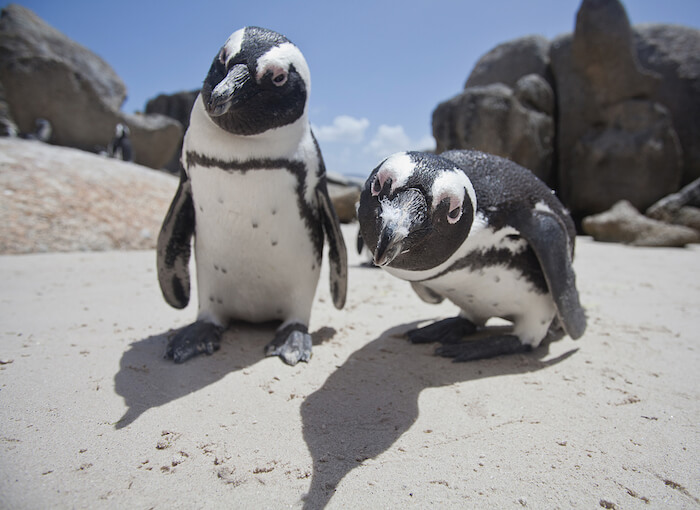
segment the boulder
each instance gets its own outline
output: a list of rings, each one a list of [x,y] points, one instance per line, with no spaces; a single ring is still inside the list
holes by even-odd
[[[551,45],[550,57],[557,91],[558,188],[563,201],[570,209],[575,219],[604,211],[620,200],[628,200],[638,209],[645,209],[660,198],[679,188],[682,174],[680,147],[669,110],[653,99],[653,93],[661,82],[660,76],[641,67],[638,61],[631,28],[624,8],[618,0],[583,0],[577,15],[574,35],[557,38]]]
[[[644,67],[657,73],[661,78],[651,97],[668,108],[682,148],[682,185],[687,184],[700,177],[700,30],[684,26],[660,24],[638,25],[632,29],[639,62]]]
[[[654,219],[665,222],[689,227],[700,231],[700,178],[687,185],[678,192],[667,196],[655,203],[646,211],[646,215]]]
[[[495,83],[502,83],[512,88],[521,77],[530,74],[535,74],[545,79],[552,85],[551,73],[549,69],[549,49],[550,43],[545,37],[537,35],[531,35],[500,44],[488,52],[479,59],[466,81],[465,88],[488,85]]]
[[[161,114],[176,120],[183,126],[183,130],[186,131],[189,125],[191,111],[195,101],[199,93],[199,89],[191,91],[185,91],[173,94],[162,94],[148,101],[145,110],[145,114]],[[181,155],[183,138],[181,138],[178,148],[170,161],[163,167],[173,173],[179,174],[181,167],[180,155]]]
[[[354,180],[340,174],[334,173],[327,173],[327,184],[329,196],[341,223],[350,223],[356,219],[356,205],[359,200],[362,187],[364,183],[360,180]]]
[[[127,93],[124,84],[105,61],[44,22],[28,9],[12,4],[3,9],[0,18],[0,75],[10,113],[20,132],[27,133],[34,130],[36,119],[47,119],[53,128],[51,143],[96,152],[104,149],[114,136],[117,123],[124,123],[130,128],[135,155],[135,162],[158,169],[170,160],[182,136],[182,129],[179,123],[166,117],[154,117],[139,115],[126,115],[119,110]]]
[[[530,74],[516,81],[514,89],[501,83],[467,88],[459,95],[437,106],[433,113],[432,120],[433,135],[436,141],[436,152],[454,149],[474,149],[508,158],[529,169],[545,182],[551,186],[554,131],[553,108],[554,101],[552,89],[540,75]]]
[[[13,137],[19,135],[19,130],[11,114],[9,106],[5,98],[4,88],[0,80],[0,137]]]
[[[643,215],[628,201],[620,201],[609,210],[602,213],[584,218],[582,222],[583,231],[598,241],[623,243],[636,246],[656,246],[681,247],[691,243],[700,242],[700,233],[691,228],[670,224],[649,218]]]

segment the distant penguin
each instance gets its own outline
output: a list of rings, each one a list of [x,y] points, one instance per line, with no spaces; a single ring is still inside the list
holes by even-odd
[[[108,146],[108,156],[128,162],[133,161],[133,150],[130,138],[130,129],[124,124],[118,123],[115,128],[115,136]]]
[[[436,352],[459,362],[527,351],[538,346],[546,336],[561,337],[563,332],[576,339],[583,335],[587,321],[579,301],[572,264],[576,231],[569,214],[550,189],[528,170],[506,159],[474,151],[450,151],[438,155],[412,152],[395,154],[384,161],[371,173],[361,194],[358,215],[362,238],[373,252],[374,262],[394,276],[409,281],[420,298],[429,303],[440,303],[445,297],[462,309],[459,317],[442,320],[407,333],[413,343],[442,342]],[[505,332],[482,328],[492,316],[512,321],[512,330]],[[468,340],[469,336],[479,333],[480,338]]]
[[[35,128],[34,132],[20,135],[21,138],[31,140],[37,140],[46,143],[50,141],[52,134],[52,127],[51,122],[44,118],[37,118],[35,121]]]
[[[347,255],[339,223],[327,190],[324,162],[308,121],[309,69],[301,51],[284,36],[263,28],[249,27],[233,32],[214,59],[193,109],[184,141],[180,184],[160,231],[157,249],[159,283],[166,301],[178,309],[186,306],[190,298],[188,265],[191,239],[194,235],[199,303],[198,319],[172,336],[165,355],[179,363],[201,352],[211,353],[219,348],[220,338],[230,321],[241,320],[251,322],[282,321],[272,341],[264,349],[268,356],[280,356],[288,365],[310,360],[312,343],[307,327],[321,267],[325,231],[329,244],[331,294],[336,308],[344,307],[347,283]]]

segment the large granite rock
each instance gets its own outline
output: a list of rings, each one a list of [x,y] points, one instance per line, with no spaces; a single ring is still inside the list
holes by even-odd
[[[147,102],[145,109],[145,113],[150,114],[161,114],[176,120],[183,126],[185,132],[189,125],[191,111],[195,101],[199,93],[199,89],[195,90],[187,91],[171,94],[161,94]],[[181,167],[180,157],[182,148],[183,139],[181,139],[178,148],[170,161],[163,167],[173,173],[179,174]]]
[[[552,90],[543,78],[534,73],[518,79],[513,88],[500,83],[466,88],[461,94],[437,106],[433,113],[432,124],[437,153],[452,149],[474,149],[508,158],[531,170],[540,178],[551,185],[554,129],[553,113],[554,99]]]
[[[651,206],[646,212],[647,216],[657,220],[678,225],[686,226],[694,229],[700,231],[700,178],[683,187],[680,191],[679,191],[663,198]]]
[[[651,97],[661,82],[660,76],[641,67],[638,62],[631,29],[625,10],[618,0],[583,0],[577,15],[576,28],[573,35],[559,38],[553,42],[551,49],[551,63],[556,84],[558,112],[558,181],[560,196],[576,218],[604,211],[620,200],[629,200],[637,209],[645,209],[660,198],[678,189],[681,181],[681,150],[669,110]]]
[[[12,4],[3,9],[0,18],[0,77],[11,116],[21,133],[33,132],[37,118],[47,119],[53,127],[52,143],[95,152],[105,148],[114,136],[116,124],[124,123],[130,128],[136,163],[159,169],[170,160],[182,136],[182,127],[175,121],[162,116],[126,115],[119,110],[127,93],[124,84],[104,60],[44,22],[31,11],[18,5]]]
[[[480,58],[466,81],[465,88],[488,85],[495,83],[502,83],[512,88],[520,78],[526,75],[533,74],[540,76],[552,84],[551,72],[549,68],[549,52],[550,42],[545,37],[537,35],[531,35],[506,42],[498,45]]]
[[[615,242],[639,246],[653,246],[682,247],[688,244],[700,242],[700,232],[684,226],[674,225],[643,216],[630,202],[624,200],[615,204],[610,210],[584,218],[582,222],[583,231],[598,241],[607,242]]]
[[[652,24],[633,27],[634,41],[639,61],[642,66],[657,73],[661,78],[651,97],[668,108],[682,148],[682,185],[687,184],[700,177],[700,30],[677,25]]]

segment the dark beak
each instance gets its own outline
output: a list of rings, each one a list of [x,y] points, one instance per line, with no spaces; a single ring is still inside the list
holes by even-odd
[[[226,76],[212,91],[211,96],[207,105],[207,110],[211,116],[220,116],[228,112],[234,102],[236,95],[250,79],[248,68],[245,64],[235,64],[229,71]]]
[[[377,246],[374,253],[374,263],[378,266],[385,266],[392,262],[403,250],[403,241],[404,237],[397,234],[396,226],[391,224],[385,224],[380,232]]]

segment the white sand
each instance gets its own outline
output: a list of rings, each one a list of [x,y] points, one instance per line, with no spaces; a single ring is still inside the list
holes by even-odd
[[[169,308],[159,294],[153,251],[0,256],[0,470],[0,508],[280,508],[284,507],[333,508],[600,508],[698,508],[700,504],[700,245],[684,249],[650,249],[601,244],[579,238],[576,267],[582,300],[589,314],[589,329],[581,340],[564,339],[534,353],[464,364],[433,356],[433,345],[412,346],[400,335],[419,320],[452,316],[457,310],[448,303],[437,306],[422,303],[406,284],[379,270],[359,267],[359,258],[352,253],[348,302],[343,311],[333,309],[324,272],[311,318],[316,342],[311,363],[288,367],[276,358],[263,358],[263,347],[272,336],[273,327],[241,325],[226,335],[221,351],[177,366],[163,358],[167,330],[190,323],[197,311],[194,302],[183,312]],[[347,245],[354,246],[355,226],[345,226]]]

